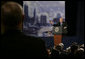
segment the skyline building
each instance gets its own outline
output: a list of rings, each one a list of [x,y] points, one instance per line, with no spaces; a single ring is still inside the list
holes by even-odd
[[[47,22],[47,18],[46,15],[41,15],[40,17],[40,21],[41,25],[42,25],[46,26]]]

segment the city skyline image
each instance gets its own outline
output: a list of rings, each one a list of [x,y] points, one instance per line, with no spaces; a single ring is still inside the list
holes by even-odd
[[[34,36],[39,37],[45,37],[46,35],[46,37],[50,36],[54,36],[52,34],[52,28],[53,30],[52,26],[53,27],[50,23],[50,21],[53,21],[55,23],[57,23],[59,20],[59,18],[63,17],[61,18],[65,19],[65,1],[23,1],[23,11],[25,15],[23,27],[23,30],[25,34]],[[57,18],[57,20],[54,21],[52,20],[55,18]]]

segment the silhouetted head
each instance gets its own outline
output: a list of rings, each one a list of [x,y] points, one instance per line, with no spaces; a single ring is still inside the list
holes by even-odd
[[[62,51],[64,47],[64,45],[65,44],[61,43],[58,45],[61,46]]]
[[[62,51],[62,47],[59,45],[57,45],[56,48],[57,49],[55,50]]]
[[[7,2],[1,6],[1,21],[2,25],[1,23],[2,30],[11,29],[18,29],[22,27],[23,14],[22,7],[21,5],[15,2]]]
[[[71,48],[71,52],[75,53],[78,49],[78,45],[72,45]]]

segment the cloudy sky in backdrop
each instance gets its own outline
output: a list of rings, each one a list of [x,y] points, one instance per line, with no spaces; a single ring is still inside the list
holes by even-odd
[[[57,17],[57,13],[60,13],[63,18],[65,18],[65,1],[23,1],[23,5],[24,4],[28,5],[29,11],[29,16],[32,17],[33,17],[34,7],[36,10],[36,14],[39,16],[42,14],[46,15],[48,20],[52,20],[53,18]]]

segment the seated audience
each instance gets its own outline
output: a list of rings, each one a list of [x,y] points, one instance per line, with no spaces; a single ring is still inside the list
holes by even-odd
[[[65,49],[67,50],[62,49],[64,48],[64,44],[62,43],[61,43],[55,47],[55,45],[51,52],[50,57],[53,59],[57,59],[55,58],[60,59],[67,58],[65,59],[73,58],[77,58],[84,59],[84,44],[79,47],[79,45],[75,42],[74,42],[71,44],[72,45],[67,48]],[[63,46],[63,47],[62,48],[62,46]]]

